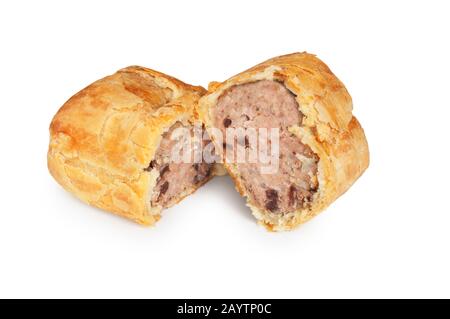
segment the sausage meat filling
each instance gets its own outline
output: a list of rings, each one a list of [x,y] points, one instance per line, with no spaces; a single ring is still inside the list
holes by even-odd
[[[214,112],[214,125],[221,130],[225,137],[227,128],[279,128],[279,164],[276,172],[267,174],[261,172],[262,162],[251,163],[247,161],[243,163],[235,163],[243,184],[249,194],[251,203],[272,213],[285,214],[309,206],[318,187],[317,174],[318,157],[309,147],[301,142],[299,138],[288,131],[289,126],[301,125],[303,116],[299,110],[295,96],[280,82],[268,80],[259,81],[233,86],[220,96]],[[247,153],[258,145],[253,145],[245,138],[245,149]],[[228,144],[224,143],[224,147]]]
[[[181,123],[176,123],[164,134],[154,158],[149,164],[148,171],[155,169],[160,173],[151,199],[152,205],[159,205],[165,208],[169,207],[176,202],[178,197],[188,190],[198,186],[207,180],[212,171],[212,165],[203,161],[196,163],[192,161],[178,163],[172,159],[172,152],[176,152],[178,140],[171,135],[175,129],[182,127]],[[193,138],[193,127],[189,127],[189,132]],[[206,140],[201,140],[204,146],[210,141]],[[192,147],[192,152],[195,150]]]

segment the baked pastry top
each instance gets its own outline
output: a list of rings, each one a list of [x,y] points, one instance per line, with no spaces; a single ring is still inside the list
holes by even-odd
[[[154,157],[163,135],[174,123],[192,124],[194,117],[194,106],[205,91],[202,87],[189,85],[162,73],[138,66],[133,66],[122,69],[115,73],[93,83],[69,99],[54,116],[50,126],[50,144],[48,152],[48,168],[53,177],[67,190],[89,204],[131,219],[143,224],[153,224],[160,216],[161,207],[151,207],[151,192],[159,175],[148,169],[149,164]],[[180,195],[180,199],[193,190]]]
[[[288,131],[313,152],[318,159],[317,166],[318,186],[309,205],[287,213],[271,212],[267,207],[262,207],[253,200],[250,188],[242,171],[236,163],[224,163],[225,168],[235,181],[236,187],[241,194],[247,197],[247,202],[256,218],[270,230],[282,230],[291,229],[308,220],[324,209],[349,188],[368,166],[369,162],[368,145],[362,128],[357,120],[352,114],[352,100],[346,88],[324,63],[315,56],[307,53],[294,53],[270,59],[234,76],[223,82],[210,82],[209,92],[200,99],[197,110],[208,131],[221,123],[215,117],[222,98],[237,88],[253,83],[274,82],[281,83],[293,95],[298,106],[299,120],[288,127]],[[267,192],[269,208],[275,193],[268,188]],[[215,141],[217,150],[223,147]]]

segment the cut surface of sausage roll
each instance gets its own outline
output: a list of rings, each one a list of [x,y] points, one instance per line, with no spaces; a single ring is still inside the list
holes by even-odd
[[[305,53],[295,53],[268,60],[221,83],[212,82],[209,87],[209,93],[202,97],[198,105],[198,112],[215,144],[225,161],[224,165],[230,175],[234,179],[237,190],[247,198],[247,204],[258,221],[271,230],[289,230],[308,220],[324,209],[349,188],[368,166],[369,162],[368,146],[363,130],[357,120],[352,114],[352,99],[343,84],[324,63],[313,55]],[[251,128],[255,131],[276,129],[278,139],[269,141],[267,150],[277,149],[276,169],[269,172],[262,170],[266,162],[249,160],[251,153],[256,150],[256,154],[262,154],[262,141],[258,138],[249,139]],[[230,129],[245,131],[244,138],[223,141],[213,132],[218,130],[224,138],[230,135]],[[237,147],[242,147],[245,161],[236,161]],[[229,161],[228,153],[233,155]]]
[[[50,144],[48,152],[48,168],[53,177],[67,190],[85,202],[102,209],[131,219],[139,223],[149,225],[160,219],[161,210],[171,206],[193,192],[214,174],[214,165],[203,161],[176,162],[172,160],[171,153],[178,140],[171,135],[179,128],[184,129],[189,136],[194,136],[194,106],[206,91],[201,87],[188,85],[176,79],[151,69],[136,66],[126,68],[93,83],[69,99],[56,114],[50,126]]]

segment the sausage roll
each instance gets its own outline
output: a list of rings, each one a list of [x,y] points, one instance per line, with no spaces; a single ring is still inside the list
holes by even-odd
[[[198,86],[191,86],[164,74],[150,69],[136,66],[126,68],[95,82],[76,94],[65,103],[53,118],[50,127],[50,144],[48,152],[48,168],[53,177],[68,191],[87,203],[102,209],[131,219],[139,223],[149,225],[160,219],[161,210],[171,206],[193,192],[214,175],[214,164],[203,162],[177,162],[171,160],[171,152],[178,141],[171,135],[179,128],[185,129],[190,135],[194,130],[194,106],[206,90]]]
[[[238,192],[247,198],[247,204],[256,218],[271,231],[289,230],[313,217],[329,205],[349,188],[368,166],[369,162],[368,146],[363,130],[356,118],[352,114],[352,100],[344,85],[323,62],[313,55],[305,53],[295,53],[270,59],[221,83],[212,82],[209,87],[209,93],[202,97],[198,105],[198,112],[216,147],[225,160],[224,166],[234,180]],[[216,136],[228,136],[230,129],[259,130],[262,128],[271,133],[274,128],[277,136],[276,143],[271,140],[267,149],[277,148],[276,169],[268,172],[262,169],[266,162],[248,160],[250,153],[256,150],[258,155],[262,154],[262,143],[260,139],[249,139],[246,134],[243,138],[225,141]],[[246,161],[228,160],[227,152],[235,154],[238,147],[242,147]]]

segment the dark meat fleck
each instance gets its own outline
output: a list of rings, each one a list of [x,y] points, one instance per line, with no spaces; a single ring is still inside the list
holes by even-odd
[[[269,199],[274,199],[278,198],[278,192],[276,190],[272,189],[267,189],[266,192],[266,197]]]
[[[164,194],[165,194],[168,189],[169,185],[169,182],[167,181],[163,183],[160,188],[160,196]]]
[[[272,212],[277,210],[278,208],[278,193],[276,190],[272,189],[268,189],[267,191],[266,189],[266,195],[267,201],[265,206],[266,208],[267,209]]]
[[[229,127],[230,126],[232,122],[231,119],[227,118],[226,117],[223,121],[223,124],[225,128]]]
[[[157,161],[154,160],[150,161],[149,166],[147,168],[143,169],[148,172],[149,171],[154,168],[155,164],[156,166],[156,162]]]
[[[303,201],[307,203],[313,202],[312,201],[313,197],[313,193],[309,192],[308,192],[306,196],[304,197]]]

